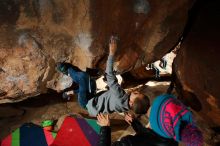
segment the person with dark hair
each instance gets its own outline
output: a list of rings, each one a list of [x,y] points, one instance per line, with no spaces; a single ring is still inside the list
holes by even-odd
[[[149,127],[156,133],[161,136],[165,138],[168,138],[176,140],[177,142],[181,142],[180,141],[184,143],[188,146],[202,146],[203,142],[203,136],[201,132],[196,126],[195,122],[193,120],[191,111],[180,101],[173,95],[169,94],[164,94],[155,98],[152,105],[149,109],[147,114],[149,118]]]
[[[100,139],[98,145],[99,146],[178,146],[178,143],[173,140],[174,139],[164,138],[162,137],[149,128],[145,128],[138,120],[129,114],[126,114],[125,117],[125,121],[129,123],[128,124],[132,126],[132,127],[136,133],[135,135],[128,135],[124,137],[122,137],[119,141],[111,142],[111,132],[109,116],[108,115],[98,114],[97,119],[98,122],[97,123],[101,126],[100,131]]]
[[[109,88],[110,89],[106,91],[101,93],[95,94],[88,94],[90,89],[89,82],[89,77],[90,77],[87,73],[83,72],[76,71],[65,63],[59,64],[58,68],[57,69],[61,72],[70,75],[73,80],[77,83],[79,84],[78,100],[80,104],[83,108],[87,109],[90,115],[91,116],[95,116],[99,113],[104,113],[123,112],[127,111],[131,109],[132,110],[137,114],[145,114],[147,111],[149,107],[150,103],[148,97],[141,93],[137,91],[134,91],[130,93],[126,93],[121,87],[118,82],[115,74],[113,70],[114,58],[117,48],[117,44],[116,39],[115,37],[111,37],[109,45],[109,54],[106,65],[106,73],[105,75],[107,80],[107,84]]]
[[[150,106],[150,102],[149,98],[145,95],[142,94],[138,91],[134,91],[132,92],[131,92],[129,104],[130,104],[131,108],[134,112],[134,113],[139,114],[143,114],[147,113],[148,109]]]

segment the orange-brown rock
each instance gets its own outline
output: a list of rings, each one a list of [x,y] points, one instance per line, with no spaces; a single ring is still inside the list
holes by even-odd
[[[218,5],[220,4],[219,1],[199,1],[195,17],[193,18],[192,27],[189,32],[181,47],[174,64],[175,73],[180,84],[176,87],[182,89],[185,96],[183,100],[191,106],[195,110],[199,111],[199,113],[211,127],[220,126],[220,89],[219,91],[220,75],[219,56],[220,52],[219,45],[220,39],[219,35],[220,31],[219,27],[220,25],[220,21],[219,17],[220,11]]]
[[[0,87],[0,103],[5,102],[12,102],[20,100],[46,92],[48,87],[57,90],[61,90],[67,86],[64,78],[55,72],[55,63],[59,61],[67,61],[83,69],[87,67],[98,67],[104,69],[106,59],[108,52],[107,45],[110,34],[116,34],[119,39],[119,49],[117,57],[116,69],[120,72],[123,72],[137,68],[161,57],[175,44],[183,30],[186,22],[188,11],[194,1],[188,0],[134,0],[74,0],[23,0],[25,1],[10,0],[10,1],[0,1],[0,78],[1,82]]]

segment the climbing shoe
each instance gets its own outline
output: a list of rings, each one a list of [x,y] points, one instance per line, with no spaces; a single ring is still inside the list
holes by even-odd
[[[68,69],[70,66],[70,64],[68,63],[64,63],[58,62],[56,66],[56,69],[60,72],[66,75],[68,75]]]

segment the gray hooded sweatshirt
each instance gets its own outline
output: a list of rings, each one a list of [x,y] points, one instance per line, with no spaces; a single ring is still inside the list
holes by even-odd
[[[107,85],[109,86],[109,90],[106,91],[99,96],[97,96],[89,100],[86,106],[88,111],[91,116],[95,116],[99,113],[106,113],[121,112],[128,111],[129,109],[129,103],[128,105],[129,100],[129,96],[121,87],[118,83],[117,79],[114,73],[113,72],[113,68],[114,58],[111,54],[110,56],[109,54],[106,67],[106,71]]]

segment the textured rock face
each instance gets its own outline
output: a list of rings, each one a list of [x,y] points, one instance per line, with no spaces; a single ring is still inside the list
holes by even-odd
[[[105,0],[27,0],[22,1],[12,0],[0,2],[0,78],[1,82],[0,87],[0,103],[17,101],[46,92],[48,87],[58,91],[68,86],[62,81],[67,80],[55,72],[55,63],[59,61],[67,61],[83,69],[87,67],[98,67],[104,69],[108,50],[107,48],[108,39],[111,34],[116,34],[120,40],[116,66],[117,72],[123,72],[134,69],[161,57],[175,44],[184,27],[187,17],[187,13],[192,4],[192,0],[165,0],[113,0],[109,1]]]
[[[211,126],[217,125],[220,126],[220,92],[219,88],[220,76],[219,56],[220,52],[219,47],[220,38],[219,36],[220,28],[219,30],[220,22],[219,16],[220,12],[218,7],[219,1],[204,1],[199,4],[198,15],[195,19],[193,26],[182,45],[175,61],[175,66],[174,66],[177,77],[180,82],[182,87],[177,86],[186,92],[183,93],[191,92],[191,95],[188,94],[184,97],[187,103],[192,106],[195,110],[200,111],[199,113],[206,121]]]

